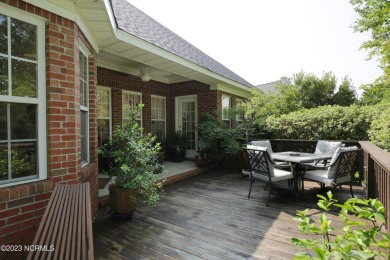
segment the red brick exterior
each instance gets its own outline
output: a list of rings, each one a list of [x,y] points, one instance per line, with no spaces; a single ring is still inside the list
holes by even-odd
[[[23,11],[44,17],[47,21],[45,31],[46,68],[47,142],[47,165],[48,169],[47,180],[0,188],[0,245],[27,245],[31,244],[55,184],[62,183],[72,184],[82,182],[90,182],[91,186],[92,209],[93,213],[97,210],[98,195],[97,166],[97,117],[96,94],[97,70],[96,53],[74,22],[19,0],[13,0],[5,2]],[[81,166],[80,98],[79,71],[78,62],[80,45],[85,46],[90,53],[89,58],[89,132],[90,162],[86,167]],[[0,259],[11,257],[23,258],[27,252],[8,252],[0,251]]]
[[[142,82],[139,77],[124,73],[104,68],[98,67],[98,85],[112,88],[112,120],[114,125],[122,123],[122,90],[125,90],[142,93],[143,113],[143,127],[146,132],[151,132],[151,95],[156,95],[166,97],[167,102],[166,106],[167,112],[167,133],[175,132],[175,98],[180,96],[197,95],[198,117],[199,121],[205,112],[211,113],[222,110],[222,94],[232,97],[232,106],[236,105],[236,98],[244,99],[238,96],[216,90],[211,90],[209,85],[195,81],[191,81],[171,84],[166,84],[152,80],[148,82]],[[232,124],[235,125],[234,119]]]

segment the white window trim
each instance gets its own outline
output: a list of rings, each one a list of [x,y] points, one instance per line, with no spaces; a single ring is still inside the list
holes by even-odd
[[[38,177],[25,180],[17,180],[4,184],[0,184],[0,188],[34,182],[47,179],[47,140],[46,127],[38,127],[39,126],[46,126],[46,74],[45,67],[46,69],[45,56],[45,25],[46,19],[35,15],[30,14],[8,6],[9,5],[1,5],[1,13],[5,15],[37,26],[37,91],[38,93],[37,98],[5,96],[0,95],[0,102],[15,103],[37,104],[37,125],[38,130],[37,139],[37,151]]]
[[[241,114],[241,118],[239,118],[239,114],[236,114],[236,122],[241,122],[242,124],[244,116],[245,115]],[[241,99],[236,99],[236,108],[239,108],[239,105],[243,103],[243,100]]]
[[[125,90],[122,90],[122,97],[121,104],[123,109],[123,97],[125,94],[129,94],[136,95],[140,96],[140,103],[143,104],[142,98],[142,94],[141,92],[137,92]],[[143,125],[143,111],[141,111],[141,118],[139,119],[141,122],[141,128]],[[123,111],[122,109],[122,122],[124,117]]]
[[[87,70],[86,76],[87,86],[86,97],[84,97],[86,100],[87,106],[85,106],[81,105],[81,97],[80,100],[80,110],[85,112],[87,113],[86,122],[86,129],[87,127],[86,135],[87,157],[87,161],[82,161],[82,165],[80,166],[84,167],[90,163],[90,152],[89,145],[90,141],[89,140],[90,136],[89,131],[89,56],[90,56],[88,52],[84,49],[84,47],[80,45],[79,47],[79,51],[87,58],[87,64],[86,68]],[[79,86],[80,90],[80,98],[81,96],[81,86]],[[81,122],[81,113],[80,115],[80,124]],[[79,58],[79,65],[80,63],[80,56]],[[80,80],[81,78],[81,73],[80,75]],[[80,132],[80,136],[81,138],[81,134]],[[80,139],[80,143],[81,145],[81,141]]]
[[[97,90],[101,89],[102,90],[108,90],[109,94],[109,117],[99,117],[99,115],[98,114],[98,119],[108,119],[109,121],[109,137],[111,140],[112,130],[112,111],[111,92],[111,88],[103,86],[97,86]]]
[[[229,117],[227,118],[224,117],[224,113],[223,110],[224,112],[223,100],[224,98],[228,98],[229,100],[229,104],[228,111],[231,107],[231,103],[232,99],[230,96],[226,95],[222,95],[221,102],[222,102],[221,107],[222,105],[222,120],[225,121],[229,121],[229,128],[233,127],[232,126],[231,119]]]
[[[151,121],[165,122],[164,132],[165,134],[164,138],[166,138],[167,132],[167,105],[166,100],[167,100],[165,96],[151,95],[151,98],[155,98],[164,99],[165,101],[165,119],[163,120],[159,119],[155,119],[151,118]],[[151,103],[151,110],[153,109]]]

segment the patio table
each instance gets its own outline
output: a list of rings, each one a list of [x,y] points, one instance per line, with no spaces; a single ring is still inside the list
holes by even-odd
[[[332,155],[322,154],[306,153],[287,151],[288,152],[283,152],[273,153],[272,156],[274,160],[278,161],[282,161],[291,163],[293,165],[294,181],[294,187],[295,201],[298,201],[299,197],[298,188],[298,183],[300,176],[301,178],[300,165],[301,163],[305,163],[314,162],[322,160],[330,160],[332,157]]]

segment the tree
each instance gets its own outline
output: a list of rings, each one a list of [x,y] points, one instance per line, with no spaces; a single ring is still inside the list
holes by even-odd
[[[369,32],[371,35],[371,39],[364,42],[361,47],[369,51],[369,58],[378,57],[380,62],[380,66],[384,70],[384,74],[372,84],[363,86],[363,104],[373,104],[378,103],[385,95],[389,96],[390,90],[390,12],[390,1],[386,0],[349,0],[354,9],[360,16],[354,23],[354,28],[355,32]]]
[[[299,88],[299,94],[302,104],[304,108],[314,108],[320,106],[331,104],[333,103],[332,99],[337,85],[337,79],[332,72],[325,72],[321,79],[315,75],[311,73],[307,73],[302,71],[293,75],[293,80],[294,84]]]
[[[371,84],[363,85],[361,88],[363,91],[362,97],[360,101],[363,105],[374,105],[381,102],[383,100],[390,100],[390,77],[389,77],[382,76],[377,79]]]
[[[344,106],[349,106],[357,102],[357,96],[356,91],[351,80],[351,79],[346,76],[345,76],[342,81],[337,92],[337,93],[334,94],[333,99],[333,103],[337,105]]]
[[[353,6],[355,11],[359,14],[360,18],[357,19],[354,24],[354,28],[355,32],[371,32],[371,39],[364,42],[361,47],[362,48],[369,50],[369,57],[372,58],[378,56],[385,73],[388,77],[390,74],[390,6],[390,1],[386,0],[350,0],[350,2]]]

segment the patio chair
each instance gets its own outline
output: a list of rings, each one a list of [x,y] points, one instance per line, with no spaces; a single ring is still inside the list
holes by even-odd
[[[251,145],[255,146],[266,147],[267,147],[271,155],[274,153],[272,149],[272,146],[269,140],[263,140],[261,141],[251,141]],[[288,163],[284,162],[275,161],[275,167],[283,169],[290,168],[290,165]]]
[[[250,186],[248,196],[249,200],[254,180],[258,180],[262,182],[266,183],[265,190],[268,186],[268,200],[266,206],[268,207],[270,199],[270,195],[273,190],[273,183],[292,180],[294,179],[294,175],[291,168],[291,171],[284,170],[277,168],[267,147],[263,147],[248,145],[246,150],[248,154],[250,165]]]
[[[342,142],[337,141],[333,141],[319,140],[317,143],[316,148],[314,154],[326,154],[333,155],[336,151],[339,148],[343,146]],[[321,161],[314,162],[310,163],[307,163],[301,164],[307,168],[305,169],[312,168],[321,168],[323,169],[330,164],[328,163],[330,162],[321,160]]]
[[[360,149],[356,147],[341,147],[336,150],[333,156],[331,161],[326,169],[316,170],[309,170],[305,172],[302,177],[302,191],[304,188],[304,181],[309,180],[318,182],[323,190],[325,189],[325,185],[333,185],[334,194],[336,195],[337,187],[343,184],[349,183],[352,197],[354,197],[352,187],[352,176],[356,171],[356,167],[358,159],[358,154]]]
[[[272,146],[269,140],[260,140],[258,141],[251,141],[250,144],[246,145],[248,146],[246,147],[251,146],[266,147],[272,156],[273,153]],[[290,166],[289,164],[285,162],[281,162],[275,161],[275,167],[283,169],[290,168]],[[249,176],[249,169],[242,169],[242,174],[245,176]]]

